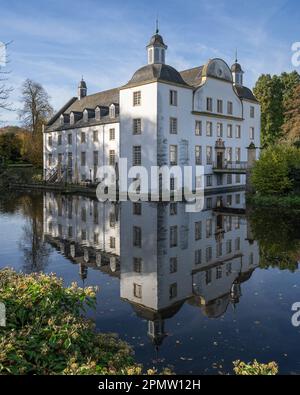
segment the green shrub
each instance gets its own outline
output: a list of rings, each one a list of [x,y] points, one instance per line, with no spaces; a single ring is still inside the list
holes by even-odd
[[[84,318],[83,313],[86,307],[95,307],[95,289],[89,288],[81,289],[75,283],[64,289],[62,281],[53,275],[37,274],[24,275],[8,269],[0,270],[0,301],[6,305],[7,327],[0,327],[0,374],[141,374],[141,367],[134,364],[132,349],[115,335],[97,333],[93,322]]]
[[[300,149],[292,145],[281,144],[283,145],[271,146],[263,151],[259,160],[255,164],[251,176],[251,181],[255,189],[260,193],[265,195],[272,194],[278,195],[290,192],[295,188],[295,178],[292,174],[297,174],[300,167]]]
[[[234,367],[234,371],[236,375],[276,375],[278,372],[278,366],[275,362],[271,362],[267,364],[260,363],[255,360],[251,363],[246,363],[238,360],[234,362],[233,361]]]

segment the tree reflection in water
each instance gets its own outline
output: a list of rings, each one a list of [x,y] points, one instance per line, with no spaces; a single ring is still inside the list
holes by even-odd
[[[249,211],[249,216],[250,226],[253,233],[253,238],[258,241],[260,252],[260,268],[266,268],[273,267],[282,270],[289,270],[293,272],[298,269],[300,257],[300,227],[299,212],[290,211],[279,211],[276,209],[255,208],[251,207]]]

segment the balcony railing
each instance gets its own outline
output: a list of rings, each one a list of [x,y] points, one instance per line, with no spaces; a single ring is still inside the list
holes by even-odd
[[[213,164],[213,168],[214,170],[227,171],[225,170],[231,171],[246,172],[246,171],[248,167],[248,162],[246,161],[226,161],[226,159],[223,163],[215,162]]]

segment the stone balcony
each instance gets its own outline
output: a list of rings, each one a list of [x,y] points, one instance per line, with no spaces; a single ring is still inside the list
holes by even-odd
[[[237,162],[230,161],[226,161],[226,159],[223,163],[215,162],[213,162],[213,169],[214,173],[227,174],[246,174],[248,167],[248,162],[246,161],[235,161]]]

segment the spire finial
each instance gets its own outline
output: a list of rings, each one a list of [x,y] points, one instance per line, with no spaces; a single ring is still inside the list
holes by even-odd
[[[158,16],[157,14],[156,23],[156,34],[160,33],[159,32],[159,21]]]
[[[238,51],[236,47],[235,54],[235,63],[239,62],[238,61]]]

